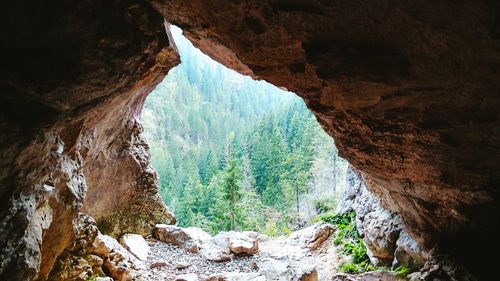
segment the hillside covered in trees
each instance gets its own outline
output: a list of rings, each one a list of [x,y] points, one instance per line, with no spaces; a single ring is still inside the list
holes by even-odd
[[[180,226],[197,226],[214,233],[224,230],[254,230],[270,235],[288,233],[291,229],[308,224],[317,213],[334,207],[337,194],[342,188],[346,166],[346,161],[338,157],[333,141],[322,129],[300,98],[263,81],[254,81],[222,66],[204,55],[182,36],[180,29],[173,27],[172,32],[183,62],[169,73],[166,78],[147,99],[142,114],[146,137],[150,145],[154,166],[159,175],[160,194],[174,212]]]

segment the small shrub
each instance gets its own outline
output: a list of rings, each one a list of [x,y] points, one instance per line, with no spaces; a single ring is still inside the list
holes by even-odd
[[[322,221],[338,226],[346,226],[348,225],[355,220],[355,212],[353,212],[342,214],[335,214],[331,212],[326,212],[328,213],[323,213],[314,218],[313,221],[318,222],[318,221]]]
[[[400,267],[397,267],[393,270],[397,277],[404,278],[406,278],[411,272],[411,271],[408,267],[402,266],[398,266]]]
[[[335,225],[337,229],[333,243],[339,246],[339,251],[344,255],[351,256],[353,262],[341,264],[338,269],[339,271],[349,273],[360,273],[368,271],[376,270],[376,266],[372,265],[367,254],[365,245],[357,229],[355,217],[356,217],[355,211],[350,213],[340,214],[327,213],[321,214],[315,219],[318,221],[323,221]]]
[[[341,264],[338,269],[341,272],[349,273],[353,274],[360,273],[359,269],[357,265],[352,263],[343,263],[345,264]]]

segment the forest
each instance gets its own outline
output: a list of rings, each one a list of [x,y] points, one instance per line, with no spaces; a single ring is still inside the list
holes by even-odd
[[[326,134],[301,99],[294,94],[278,88],[263,81],[256,81],[228,69],[207,57],[182,36],[180,29],[173,27],[171,31],[183,63],[170,71],[167,76],[147,98],[141,117],[145,135],[150,147],[154,167],[158,173],[160,193],[165,203],[174,211],[179,226],[196,226],[214,234],[224,230],[252,230],[273,236],[285,234],[311,223],[313,217],[326,210],[335,208],[336,199],[343,186],[347,162],[339,157],[332,138]]]

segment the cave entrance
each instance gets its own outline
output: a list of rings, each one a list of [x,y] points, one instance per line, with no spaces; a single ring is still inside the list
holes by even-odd
[[[338,196],[343,188],[347,162],[339,157],[332,138],[326,134],[301,99],[293,93],[285,91],[263,81],[256,81],[227,68],[211,59],[193,46],[182,34],[179,28],[172,26],[171,32],[183,63],[170,71],[168,75],[147,98],[141,117],[146,138],[149,144],[154,166],[159,176],[159,192],[167,205],[174,211],[179,227],[197,226],[213,234],[226,230],[252,230],[272,236],[282,235],[310,224],[319,213],[335,209]]]

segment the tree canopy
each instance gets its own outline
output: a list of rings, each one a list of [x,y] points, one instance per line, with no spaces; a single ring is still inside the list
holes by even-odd
[[[337,194],[343,184],[346,162],[338,156],[333,140],[322,129],[301,99],[294,94],[280,89],[263,81],[256,81],[230,70],[208,58],[183,37],[179,29],[173,28],[172,32],[183,63],[170,71],[165,79],[146,100],[142,115],[146,138],[149,142],[154,166],[158,173],[160,193],[165,201],[173,210],[180,226],[198,226],[213,233],[223,230],[256,230],[271,235],[283,234],[295,227],[307,224],[326,202],[334,202]]]

